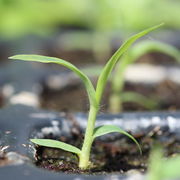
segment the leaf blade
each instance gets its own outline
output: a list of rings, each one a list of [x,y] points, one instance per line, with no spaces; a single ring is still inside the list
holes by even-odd
[[[142,155],[142,151],[140,146],[136,139],[131,135],[117,126],[113,125],[102,125],[104,126],[100,126],[96,128],[95,128],[93,136],[93,138],[95,138],[106,134],[115,132],[123,134],[133,140],[138,147],[139,150]]]
[[[153,52],[157,52],[165,54],[172,57],[178,62],[180,62],[180,54],[179,49],[178,49],[175,47],[171,45],[164,43],[156,41],[146,40],[143,41],[139,43],[131,49],[130,56],[131,54],[131,59],[132,59],[131,62],[133,62],[132,60],[136,60],[135,61],[140,57],[145,54]]]
[[[49,57],[45,56],[31,54],[25,55],[27,54],[20,54],[22,55],[17,55],[9,57],[9,59],[13,59],[27,61],[31,61],[45,63],[54,63],[59,64],[66,67],[71,70],[80,77],[82,81],[83,81],[87,91],[90,103],[94,106],[97,107],[97,103],[95,97],[95,90],[89,78],[81,71],[75,66],[72,64],[62,59],[57,58],[53,57]]]
[[[164,24],[162,22],[162,24],[149,28],[139,33],[132,36],[126,41],[120,47],[114,54],[110,59],[103,69],[98,79],[96,90],[96,99],[99,105],[101,98],[102,94],[106,83],[109,76],[112,71],[113,68],[123,54],[123,53],[127,51],[127,50],[136,40],[152,31],[158,28]]]
[[[30,139],[30,141],[38,145],[48,147],[56,148],[64,150],[70,152],[74,153],[79,155],[81,152],[81,150],[74,146],[60,141],[49,139]]]
[[[122,102],[134,102],[141,105],[142,106],[150,110],[153,110],[158,107],[158,102],[155,101],[158,101],[152,98],[147,97],[139,93],[134,92],[130,91],[125,91],[127,92],[123,92],[121,95],[121,97],[120,97]]]

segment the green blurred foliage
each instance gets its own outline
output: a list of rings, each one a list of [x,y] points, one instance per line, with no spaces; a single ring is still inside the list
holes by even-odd
[[[96,30],[97,31],[115,31],[120,30],[124,32],[130,32],[135,31],[146,28],[158,23],[163,22],[166,24],[165,28],[173,28],[180,29],[180,13],[179,9],[180,5],[180,0],[108,0],[40,0],[0,0],[0,34],[6,37],[20,36],[25,34],[32,33],[45,34],[63,26],[81,26]]]
[[[179,169],[180,165],[180,158],[179,154],[174,155],[173,157],[165,158],[163,156],[163,150],[161,147],[157,146],[156,148],[155,146],[151,153],[150,158],[149,166],[148,171],[147,180],[164,180],[179,179],[180,177],[180,173]]]
[[[56,26],[56,28],[60,25],[68,25],[78,24],[80,25],[83,21],[84,17],[82,16],[85,10],[88,6],[86,2],[87,1],[77,0],[75,4],[73,0],[0,0],[0,34],[6,37],[20,36],[29,33],[33,33],[44,34],[52,31]]]
[[[163,21],[164,22],[166,27],[175,28],[180,28],[180,13],[179,9],[180,5],[180,1],[160,0],[145,0],[147,1],[141,0],[133,0],[135,1],[129,0],[121,0],[122,4],[121,5],[121,11],[124,17],[123,21],[124,25],[127,29],[131,29],[132,28],[137,30],[138,29],[147,27],[149,25],[155,24]]]
[[[106,28],[113,29],[119,29],[131,31],[143,29],[158,23],[163,22],[165,23],[166,27],[175,28],[180,28],[180,13],[179,9],[180,5],[180,1],[176,0],[171,1],[169,0],[112,0],[111,1],[107,0],[91,0],[95,3],[92,6],[94,7],[93,20],[94,26],[97,28],[108,29]]]

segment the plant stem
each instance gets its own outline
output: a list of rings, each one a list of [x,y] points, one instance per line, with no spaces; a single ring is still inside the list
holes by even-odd
[[[120,112],[122,112],[122,103],[120,97],[121,92],[120,94],[120,92],[116,93],[114,92],[110,95],[109,102],[110,106],[109,107],[109,112],[113,113],[111,114],[116,114]]]
[[[109,99],[109,111],[114,114],[116,114],[120,112],[122,112],[123,108],[122,106],[122,102],[120,98],[124,87],[124,72],[125,66],[121,61],[121,64],[120,62],[115,70],[114,74],[115,74],[111,81],[112,91],[112,92]]]
[[[90,164],[90,153],[93,140],[93,135],[95,123],[96,118],[98,110],[98,108],[96,108],[93,106],[91,106],[90,109],[89,113],[88,122],[86,130],[83,144],[80,156],[79,157],[79,167],[82,169],[87,169]]]

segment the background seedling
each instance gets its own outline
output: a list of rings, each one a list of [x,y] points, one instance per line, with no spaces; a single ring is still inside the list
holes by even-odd
[[[124,92],[123,90],[125,83],[125,77],[124,79],[125,71],[128,66],[135,62],[139,58],[145,54],[153,52],[157,52],[166,54],[172,57],[179,62],[180,60],[180,54],[179,50],[174,47],[170,45],[158,42],[147,40],[143,40],[145,41],[140,42],[131,48],[128,52],[128,53],[124,54],[121,60],[115,69],[114,74],[111,79],[112,90],[109,101],[109,111],[112,113],[118,113],[122,111],[122,103],[125,102],[135,102],[142,105],[143,106],[148,109],[153,109],[157,107],[158,106],[158,102],[152,99],[150,99],[140,94],[133,92]],[[149,73],[151,72],[146,72]]]
[[[157,97],[156,99],[152,97],[150,98],[145,96],[141,94],[130,91],[124,91],[125,79],[125,71],[127,70],[128,66],[134,63],[142,56],[148,53],[152,53],[156,52],[168,55],[175,59],[178,63],[180,60],[180,51],[176,48],[174,46],[159,42],[150,40],[144,40],[139,42],[129,49],[129,51],[121,57],[121,59],[115,69],[112,76],[110,77],[111,89],[109,101],[109,112],[115,114],[120,112],[124,110],[122,106],[124,102],[134,102],[140,105],[149,110],[152,110],[158,108],[159,103]],[[82,69],[82,71],[92,77],[94,76],[98,76],[102,70],[102,66],[97,66],[93,67],[87,68]]]
[[[62,149],[76,154],[79,158],[79,167],[82,169],[86,169],[91,165],[90,158],[90,153],[92,144],[95,138],[103,135],[109,133],[116,132],[121,133],[127,136],[133,140],[137,145],[140,151],[142,151],[138,143],[134,138],[134,137],[129,134],[120,128],[116,126],[110,125],[106,125],[95,128],[95,123],[97,114],[99,110],[101,100],[103,92],[105,88],[108,78],[117,62],[118,62],[120,58],[127,50],[132,44],[134,42],[141,37],[156,29],[162,25],[162,24],[155,26],[145,30],[129,38],[115,53],[110,59],[104,67],[97,81],[96,90],[93,86],[89,78],[85,74],[72,64],[64,60],[57,58],[44,56],[34,55],[17,55],[9,58],[16,59],[28,61],[33,61],[45,63],[56,63],[64,66],[72,70],[75,74],[79,76],[83,82],[87,92],[90,104],[90,108],[89,112],[87,125],[85,133],[84,141],[81,150],[71,145],[61,142],[53,140],[41,139],[32,139],[31,141],[39,145],[50,147],[54,147]]]
[[[175,179],[180,177],[180,173],[179,169],[180,165],[180,156],[177,156],[169,158],[163,158],[163,152],[161,148],[160,147],[156,147],[152,150],[150,158],[149,170],[148,171],[148,176],[147,180],[160,180],[171,179]]]

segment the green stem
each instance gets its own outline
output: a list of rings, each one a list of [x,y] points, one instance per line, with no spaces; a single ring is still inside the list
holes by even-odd
[[[122,103],[120,97],[121,92],[120,94],[120,92],[116,93],[114,92],[110,95],[109,102],[110,106],[109,107],[109,112],[113,113],[111,114],[116,114],[120,112],[122,112]]]
[[[127,64],[127,60],[128,56],[125,54],[122,58],[121,63],[120,61],[115,69],[114,75],[112,79],[111,80],[112,92],[109,99],[109,111],[114,114],[116,114],[120,112],[122,112],[123,108],[122,106],[122,102],[120,98],[123,90],[125,81],[124,78],[124,72],[126,68]]]
[[[98,109],[93,106],[91,106],[90,109],[89,113],[88,122],[85,134],[85,136],[82,148],[81,153],[79,157],[79,167],[82,169],[87,169],[90,164],[90,154],[91,148],[93,141],[93,136],[95,124],[96,117],[97,115]]]

